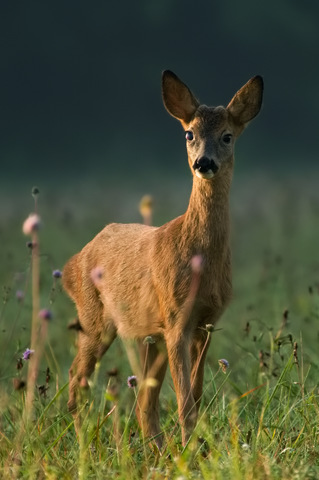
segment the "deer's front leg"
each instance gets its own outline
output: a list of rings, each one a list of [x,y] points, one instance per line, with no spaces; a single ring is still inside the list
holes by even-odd
[[[194,429],[197,419],[197,412],[194,399],[191,388],[191,384],[190,377],[191,373],[190,350],[190,339],[183,332],[177,331],[170,331],[166,337],[166,341],[169,364],[174,385],[177,399],[179,419],[182,431],[182,444],[185,445]]]
[[[136,410],[137,417],[144,437],[153,437],[160,451],[161,450],[163,440],[160,434],[159,413],[159,397],[160,391],[165,375],[167,367],[167,354],[163,349],[163,345],[150,344],[144,345],[142,341],[138,341],[141,364],[143,371],[143,381],[139,392]],[[152,380],[156,383],[149,382],[147,381]]]

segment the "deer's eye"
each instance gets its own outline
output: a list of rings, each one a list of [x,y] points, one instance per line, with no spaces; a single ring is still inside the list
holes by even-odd
[[[222,141],[226,144],[230,144],[232,140],[232,135],[230,134],[224,134],[222,137]]]
[[[186,140],[190,141],[193,140],[194,136],[193,137],[193,132],[191,131],[186,131],[185,134]]]

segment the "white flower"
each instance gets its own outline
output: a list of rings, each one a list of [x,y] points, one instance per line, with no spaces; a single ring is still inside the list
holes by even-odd
[[[24,234],[26,235],[30,235],[35,231],[36,231],[40,228],[41,222],[39,215],[35,213],[33,213],[28,216],[28,218],[24,221],[22,229]]]

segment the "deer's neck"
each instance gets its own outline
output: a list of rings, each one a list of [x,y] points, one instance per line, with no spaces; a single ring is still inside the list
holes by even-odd
[[[204,180],[194,176],[192,190],[188,207],[183,219],[182,232],[182,242],[189,245],[192,250],[192,254],[200,254],[205,256],[208,261],[211,254],[215,257],[229,249],[229,232],[230,228],[229,213],[229,197],[231,181],[231,171],[228,175],[224,175],[219,178],[218,175],[211,181]]]

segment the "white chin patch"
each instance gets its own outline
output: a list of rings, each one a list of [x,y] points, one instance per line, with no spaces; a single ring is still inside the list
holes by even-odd
[[[196,169],[195,172],[196,176],[202,179],[210,179],[214,177],[214,173],[213,171],[209,169],[207,172],[203,173]]]

